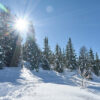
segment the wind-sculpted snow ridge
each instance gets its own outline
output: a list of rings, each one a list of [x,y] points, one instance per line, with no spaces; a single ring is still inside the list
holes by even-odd
[[[99,77],[96,81],[96,79],[93,81],[87,81],[87,88],[85,89],[80,88],[81,81],[81,77],[78,75],[76,71],[71,72],[68,70],[67,69],[64,73],[60,74],[54,71],[48,71],[40,69],[40,71],[39,72],[31,71],[24,67],[22,68],[19,67],[15,68],[6,68],[2,70],[0,70],[0,100],[100,100],[100,88]],[[94,85],[94,89],[93,87]]]

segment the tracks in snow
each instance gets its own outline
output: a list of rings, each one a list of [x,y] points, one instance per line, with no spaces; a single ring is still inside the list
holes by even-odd
[[[21,69],[20,77],[21,78],[16,81],[18,82],[17,85],[11,84],[12,83],[7,83],[5,84],[8,88],[7,92],[3,95],[5,96],[0,97],[0,100],[15,100],[17,98],[18,99],[24,96],[28,96],[26,95],[30,96],[34,96],[36,93],[35,94],[35,89],[41,81],[40,80],[40,79],[32,74],[31,71],[24,67],[25,68]]]

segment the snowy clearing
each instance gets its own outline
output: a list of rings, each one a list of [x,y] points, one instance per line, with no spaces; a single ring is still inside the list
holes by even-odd
[[[6,68],[2,70],[0,70],[0,100],[67,100],[100,100],[100,78],[97,79],[97,78],[95,75],[96,79],[93,81],[87,81],[87,87],[86,89],[82,89],[80,86],[81,82],[81,78],[78,76],[76,72],[72,72],[66,71],[65,73],[61,74],[57,74],[56,72],[52,71],[48,71],[40,70],[40,72],[36,72],[28,70],[27,68],[22,68],[22,69],[19,67],[15,68]]]

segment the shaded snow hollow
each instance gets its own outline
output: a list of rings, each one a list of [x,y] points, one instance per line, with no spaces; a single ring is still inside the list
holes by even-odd
[[[46,71],[42,70],[42,69],[38,72],[31,71],[24,67],[25,68],[16,67],[18,68],[6,68],[2,70],[0,70],[0,100],[100,100],[100,78],[97,78],[94,74],[95,80],[93,81],[86,81],[86,84],[87,88],[83,89],[82,89],[80,85],[81,83],[81,78],[82,77],[78,76],[77,72],[71,72],[67,70],[62,74],[59,74],[53,71]]]

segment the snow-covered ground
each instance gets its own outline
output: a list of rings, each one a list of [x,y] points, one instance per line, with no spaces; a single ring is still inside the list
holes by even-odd
[[[81,78],[82,77],[78,76],[77,72],[71,72],[67,70],[63,74],[59,74],[53,71],[48,71],[40,70],[40,72],[37,72],[31,71],[24,67],[24,68],[17,67],[15,68],[6,68],[2,70],[0,70],[0,100],[100,100],[100,78],[99,78],[94,75],[95,79],[94,81],[86,81],[86,86],[88,87],[84,89],[80,87],[81,82]]]

